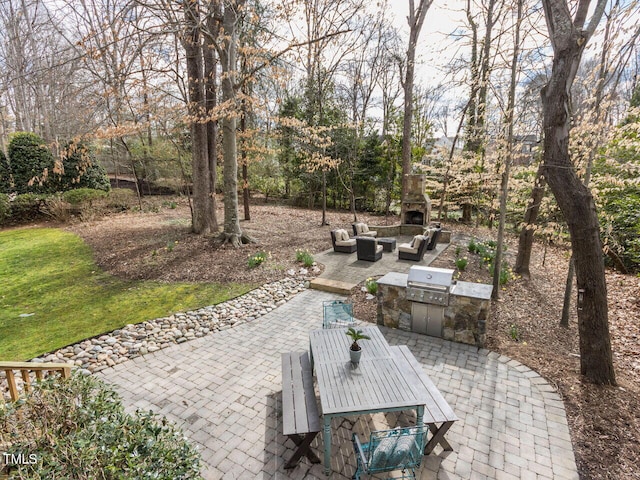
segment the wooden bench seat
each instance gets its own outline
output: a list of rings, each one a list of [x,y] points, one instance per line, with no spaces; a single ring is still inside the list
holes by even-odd
[[[431,453],[438,443],[446,450],[452,450],[451,446],[444,437],[446,433],[453,424],[458,419],[452,409],[434,384],[410,351],[406,345],[391,347],[392,354],[399,357],[403,357],[409,363],[412,368],[412,372],[406,372],[416,378],[425,387],[429,394],[429,400],[425,407],[423,422],[429,427],[432,437],[425,445],[424,452],[426,456]]]
[[[313,384],[313,375],[308,352],[290,352],[282,354],[282,388],[283,434],[291,438],[298,447],[286,464],[284,468],[294,468],[298,463],[303,454],[313,463],[320,463],[319,458],[311,451],[310,444],[321,429],[321,424]]]

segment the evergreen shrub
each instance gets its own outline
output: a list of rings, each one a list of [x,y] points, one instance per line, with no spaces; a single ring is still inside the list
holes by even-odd
[[[126,211],[136,204],[136,193],[130,189],[122,188],[114,188],[109,192],[105,202],[108,209],[115,211]]]
[[[92,152],[86,145],[80,142],[69,142],[61,152],[63,171],[58,180],[58,190],[63,191],[74,189],[85,188],[106,191],[110,191],[110,184],[106,172],[102,166],[97,164]]]
[[[0,192],[0,226],[5,224],[11,215],[11,207],[8,195]]]
[[[35,220],[43,216],[43,209],[46,205],[46,196],[33,193],[25,193],[16,196],[11,203],[11,220],[14,222],[22,222]]]
[[[35,385],[32,392],[17,403],[0,404],[0,443],[7,442],[6,453],[13,456],[23,455],[36,461],[10,466],[9,478],[122,479],[199,479],[200,458],[196,448],[190,445],[180,430],[164,418],[160,418],[151,412],[138,411],[132,415],[126,413],[119,397],[113,389],[94,377],[75,373],[65,381],[54,375]]]
[[[11,167],[9,163],[8,159],[2,150],[0,150],[0,194],[5,193],[10,193],[12,189],[11,186]]]
[[[8,154],[11,171],[13,177],[14,189],[18,194],[27,193],[45,193],[55,191],[55,175],[54,171],[55,165],[53,155],[41,137],[33,133],[19,132],[12,136],[8,148]]]
[[[89,188],[78,188],[66,191],[62,195],[62,199],[72,205],[91,205],[94,201],[105,198],[109,195],[104,190],[100,190]]]

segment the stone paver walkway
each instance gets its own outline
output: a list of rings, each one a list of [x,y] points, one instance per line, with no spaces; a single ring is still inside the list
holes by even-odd
[[[282,436],[280,352],[308,349],[308,331],[322,325],[322,301],[340,297],[324,292],[306,290],[275,310],[253,321],[185,343],[154,352],[102,371],[98,375],[115,386],[129,410],[150,409],[167,417],[182,427],[189,438],[200,446],[203,464],[203,476],[208,479],[324,479],[321,465],[310,465],[305,457],[294,470],[284,471],[284,462],[293,452],[293,443]],[[423,463],[421,479],[457,479],[578,479],[574,457],[562,401],[551,386],[533,371],[513,360],[485,350],[401,331],[381,328],[390,344],[407,344],[460,418],[446,435],[455,451],[443,452],[439,446]],[[370,430],[412,422],[411,412],[399,415],[384,414],[348,418],[334,424],[333,433],[334,451],[332,479],[347,479],[354,473],[355,461],[350,439],[352,430],[364,439]],[[322,458],[322,437],[320,433],[313,448]]]

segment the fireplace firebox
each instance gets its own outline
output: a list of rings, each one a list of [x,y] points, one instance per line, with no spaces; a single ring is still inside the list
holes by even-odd
[[[431,212],[431,202],[429,196],[425,193],[426,179],[425,175],[406,175],[407,191],[402,199],[401,210],[401,217],[404,225],[418,225],[425,226],[429,224]]]

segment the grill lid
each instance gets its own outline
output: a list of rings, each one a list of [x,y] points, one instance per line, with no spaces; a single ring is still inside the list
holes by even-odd
[[[436,286],[448,289],[451,285],[454,272],[454,269],[447,269],[422,266],[412,266],[409,271],[407,282],[408,286],[432,287]]]

